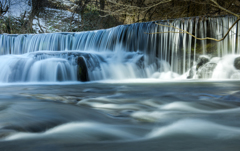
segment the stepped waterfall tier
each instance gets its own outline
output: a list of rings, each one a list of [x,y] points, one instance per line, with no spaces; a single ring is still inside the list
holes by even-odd
[[[89,80],[123,79],[146,78],[169,79],[176,78],[180,79],[193,78],[236,79],[240,78],[240,72],[233,65],[234,60],[240,52],[240,39],[238,38],[239,32],[239,24],[233,27],[226,39],[220,42],[205,40],[200,41],[193,38],[191,35],[184,33],[175,28],[158,25],[154,22],[148,22],[146,23],[139,23],[119,26],[109,29],[75,33],[54,33],[46,34],[0,35],[0,54],[9,56],[0,60],[1,65],[0,70],[3,74],[0,78],[0,82],[23,81],[73,81],[78,80],[76,71],[77,67],[76,60],[82,54],[88,53],[87,58],[85,58],[88,70]],[[198,37],[212,37],[218,39],[222,38],[236,19],[236,17],[230,16],[210,18],[187,18],[164,21],[157,22],[167,26],[170,21],[173,26],[187,31]],[[196,71],[196,67],[203,57],[209,60]],[[66,53],[71,53],[76,51],[80,55],[66,55]],[[42,51],[46,52],[41,55],[39,53],[36,58],[34,53]],[[219,72],[227,72],[225,75],[219,76]],[[17,70],[25,71],[20,74]],[[57,52],[55,54],[50,51]],[[63,54],[58,52],[66,52]],[[51,67],[47,65],[51,63]]]

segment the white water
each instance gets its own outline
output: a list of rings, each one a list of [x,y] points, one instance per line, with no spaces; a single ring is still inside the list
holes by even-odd
[[[5,140],[9,141],[13,140],[22,139],[34,139],[47,137],[48,138],[56,138],[64,140],[67,136],[68,138],[69,139],[77,139],[82,142],[90,142],[105,141],[124,140],[128,140],[135,139],[138,137],[133,134],[124,131],[125,126],[121,126],[121,125],[117,126],[113,125],[102,124],[91,122],[77,122],[75,123],[68,123],[51,129],[45,132],[41,133],[29,133],[25,132],[15,134],[6,138]]]
[[[88,71],[89,80],[114,80],[143,79],[143,78],[164,80],[181,79],[187,79],[191,69],[195,70],[197,58],[202,55],[206,55],[211,58],[218,57],[218,61],[213,59],[207,64],[214,63],[218,65],[212,70],[202,69],[201,78],[208,79],[240,79],[240,71],[235,69],[233,62],[236,57],[238,57],[240,42],[238,36],[237,27],[233,28],[225,40],[217,43],[205,41],[199,41],[186,34],[178,33],[148,34],[144,33],[164,32],[178,30],[160,26],[150,22],[151,23],[143,23],[128,25],[124,25],[105,30],[101,30],[76,33],[66,33],[15,35],[0,35],[0,54],[3,54],[0,58],[0,82],[6,83],[11,82],[38,82],[43,81],[47,82],[66,81],[77,81],[77,57],[81,56],[85,58]],[[171,23],[175,26],[193,33],[198,37],[204,37],[209,36],[219,39],[224,35],[228,28],[237,18],[230,16],[225,17],[207,18],[203,19],[195,18],[176,19]],[[195,75],[192,77],[196,79],[200,78],[194,70]],[[67,55],[73,52],[81,53],[78,55]],[[163,21],[162,24],[168,24]],[[211,43],[211,48],[208,44]]]
[[[76,80],[76,65],[72,65],[70,64],[72,63],[65,59],[61,58],[48,58],[43,60],[39,59],[37,59],[27,54],[23,55],[8,55],[0,56],[0,69],[1,73],[0,78],[0,82],[4,83],[5,82],[25,82],[29,81],[33,82],[46,81],[44,82],[51,81],[65,81]]]
[[[206,121],[202,120],[186,119],[188,120],[181,120],[169,125],[155,128],[150,132],[144,136],[134,134],[134,132],[131,133],[128,126],[121,126],[103,124],[88,122],[69,123],[50,129],[45,132],[41,133],[33,133],[21,132],[8,136],[3,140],[8,141],[30,139],[48,138],[61,140],[65,140],[66,138],[70,139],[77,139],[82,143],[93,142],[116,141],[129,141],[144,140],[164,137],[183,136],[187,137],[188,136],[193,136],[201,138],[207,138],[222,139],[222,140],[234,138],[239,138],[240,132],[240,128],[234,127],[226,126]],[[137,127],[131,127],[136,128]]]

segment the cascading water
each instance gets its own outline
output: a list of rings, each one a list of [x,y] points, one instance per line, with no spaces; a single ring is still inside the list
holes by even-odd
[[[21,82],[30,81],[34,82],[43,81],[65,81],[76,80],[76,67],[69,61],[63,58],[57,58],[45,57],[45,59],[39,57],[35,57],[31,54],[25,54],[23,55],[10,55],[0,56],[0,70],[1,68],[0,82]]]
[[[180,77],[183,78],[221,78],[225,79],[238,78],[240,72],[232,66],[234,60],[240,52],[240,39],[238,38],[239,32],[239,23],[234,27],[224,41],[219,42],[207,41],[208,40],[199,41],[187,34],[181,33],[176,29],[158,25],[153,22],[140,23],[129,25],[122,25],[110,29],[84,32],[74,33],[30,34],[18,35],[8,35],[6,34],[0,35],[0,73],[0,82],[14,82],[37,81],[77,81],[77,57],[84,57],[88,71],[89,80],[116,79],[155,78],[164,79],[168,79]],[[229,15],[224,17],[208,18],[190,18],[178,19],[169,21],[175,27],[185,30],[199,37],[212,37],[220,40],[237,18]],[[208,60],[204,66],[198,67],[197,60],[201,59],[202,55],[208,56]],[[167,25],[168,21],[158,21],[162,24]],[[223,72],[227,72],[224,76],[220,76]],[[227,61],[230,55],[231,61]],[[148,34],[162,32],[158,34]]]

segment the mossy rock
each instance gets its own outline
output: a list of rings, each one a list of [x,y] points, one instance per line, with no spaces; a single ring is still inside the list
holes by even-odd
[[[239,70],[240,70],[240,57],[236,57],[238,58],[235,58],[234,63],[234,67]]]

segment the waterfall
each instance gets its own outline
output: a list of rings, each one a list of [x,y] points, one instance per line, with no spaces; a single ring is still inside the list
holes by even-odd
[[[71,62],[63,58],[59,58],[45,57],[43,60],[43,57],[35,57],[31,54],[25,54],[23,55],[10,55],[0,56],[0,70],[1,68],[0,82],[25,82],[30,81],[34,82],[45,81],[65,81],[76,80],[76,71],[75,66],[71,64]]]
[[[90,80],[115,79],[154,78],[166,79],[180,77],[181,75],[185,78],[192,73],[199,73],[192,78],[218,78],[217,73],[222,72],[225,68],[219,65],[224,63],[231,63],[231,73],[237,74],[239,72],[233,67],[233,63],[234,58],[238,57],[240,44],[238,24],[232,29],[226,39],[220,42],[205,40],[200,41],[193,38],[193,37],[174,28],[165,26],[157,25],[156,23],[167,25],[171,24],[175,27],[185,30],[199,37],[212,37],[218,39],[222,38],[229,28],[237,18],[233,16],[223,16],[211,18],[201,18],[197,17],[191,18],[184,18],[172,20],[131,24],[132,25],[121,25],[110,29],[72,33],[55,33],[14,35],[4,34],[0,35],[0,82],[51,81],[77,81],[77,64],[76,59],[80,56],[85,58]],[[209,58],[206,66],[201,67],[195,72],[199,59],[205,55]],[[232,61],[224,61],[227,55],[231,55]],[[219,78],[224,78],[239,77],[230,75]],[[75,52],[75,55],[70,55]]]

